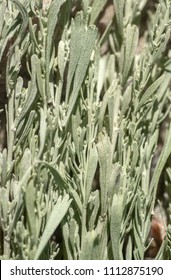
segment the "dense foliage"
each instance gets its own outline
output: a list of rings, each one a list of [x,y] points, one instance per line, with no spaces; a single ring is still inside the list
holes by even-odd
[[[160,210],[165,212],[167,222],[165,236],[155,259],[171,259],[171,229],[169,211],[171,168],[169,164],[169,156],[171,152],[171,139],[170,108],[171,92],[170,87],[171,55],[169,48],[171,16],[171,0],[162,0],[150,7],[147,0],[80,1],[52,0],[54,1],[0,0],[0,48],[1,76],[0,87],[2,115],[6,113],[6,148],[4,142],[0,156],[0,254],[3,259],[119,259],[146,259],[152,241],[149,235],[152,222],[160,179],[164,176],[164,184],[167,207],[163,208],[161,199]],[[163,122],[167,123],[156,165],[154,161],[159,147],[160,132]],[[108,10],[109,15],[105,18]]]

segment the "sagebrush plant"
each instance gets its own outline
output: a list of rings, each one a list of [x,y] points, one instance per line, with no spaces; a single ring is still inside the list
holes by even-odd
[[[0,60],[6,61],[1,65],[5,70],[1,76],[5,83],[7,99],[6,112],[7,148],[3,148],[0,157],[0,252],[2,259],[67,259],[71,260],[92,259],[132,259],[139,260],[144,258],[150,244],[149,235],[152,217],[156,201],[157,189],[162,172],[166,169],[168,187],[171,179],[169,162],[166,166],[171,150],[170,102],[171,98],[170,82],[171,58],[169,47],[171,16],[171,0],[162,0],[157,3],[153,12],[149,13],[147,25],[143,27],[142,16],[148,0],[113,0],[114,8],[114,16],[102,35],[96,26],[99,16],[107,1],[82,0],[78,1],[55,0],[51,1],[7,0],[0,3]],[[164,145],[153,172],[151,172],[152,161],[157,148],[160,125],[166,118],[168,123]],[[169,218],[166,235],[155,259],[171,259],[171,226]],[[107,45],[107,51],[102,54],[101,49],[105,41]],[[145,45],[138,52],[141,36]]]

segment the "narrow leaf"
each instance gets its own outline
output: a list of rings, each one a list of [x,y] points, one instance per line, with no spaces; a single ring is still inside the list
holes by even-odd
[[[113,0],[114,4],[114,6],[116,18],[117,23],[119,32],[122,38],[123,34],[123,20],[124,16],[123,18],[124,4],[125,0]]]
[[[120,244],[121,228],[122,218],[124,206],[123,203],[123,195],[121,194],[115,194],[113,198],[111,213],[110,233],[111,237],[112,245],[113,256],[115,260],[119,260],[122,259],[120,252]]]
[[[165,75],[164,74],[160,77],[150,86],[148,88],[145,92],[140,100],[138,105],[136,109],[136,112],[138,112],[142,106],[143,106],[147,103],[148,103],[150,99],[153,95],[155,92],[159,87],[164,79]]]
[[[69,200],[69,196],[66,194],[64,197],[64,198],[59,197],[47,221],[44,231],[40,240],[40,242],[36,252],[35,257],[34,259],[38,259],[40,255],[43,251],[50,238],[66,214],[71,203],[71,200]]]

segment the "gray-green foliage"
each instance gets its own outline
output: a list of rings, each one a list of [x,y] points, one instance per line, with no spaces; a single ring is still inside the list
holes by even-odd
[[[156,12],[150,16],[143,49],[138,53],[139,32],[141,25],[141,14],[147,1],[114,0],[115,12],[114,21],[106,35],[109,51],[104,55],[100,55],[100,36],[95,26],[100,12],[107,1],[80,1],[81,10],[73,14],[73,7],[77,1],[53,0],[48,10],[43,10],[42,1],[25,1],[13,0],[0,2],[0,23],[0,58],[2,58],[6,47],[9,51],[6,63],[6,88],[8,100],[7,109],[7,147],[0,154],[0,254],[7,259],[75,259],[144,259],[149,242],[148,238],[155,201],[158,183],[166,162],[171,152],[171,128],[169,123],[168,135],[154,172],[150,173],[153,156],[157,148],[160,124],[169,114],[170,88],[170,53],[166,51],[170,33],[170,1],[159,1]],[[163,243],[157,258],[171,258],[171,231],[168,225],[166,238]],[[55,241],[52,235],[57,236]]]

